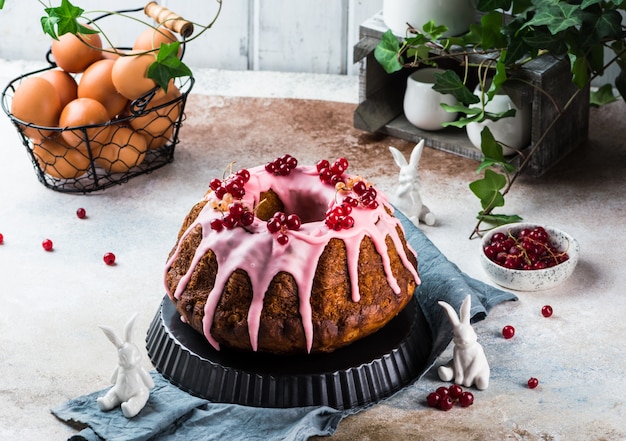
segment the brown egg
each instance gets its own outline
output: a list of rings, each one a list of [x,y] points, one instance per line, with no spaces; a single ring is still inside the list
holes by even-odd
[[[58,93],[54,86],[44,78],[38,77],[26,77],[19,85],[15,91],[11,104],[11,113],[23,122],[45,127],[57,127],[61,110],[61,105]],[[19,125],[26,136],[33,139],[41,139],[51,135],[54,131]]]
[[[175,123],[178,119],[180,115],[182,107],[182,101],[178,100],[161,108],[157,108],[182,96],[181,92],[175,85],[171,83],[166,94],[161,91],[161,96],[157,95],[149,104],[144,115],[131,119],[131,126],[140,133],[144,134],[148,140],[148,144],[150,149],[158,148],[164,145],[171,138]]]
[[[61,108],[65,107],[69,102],[77,98],[77,83],[73,76],[67,72],[60,69],[50,69],[40,76],[50,82],[55,88],[60,98]]]
[[[116,60],[112,70],[112,80],[118,92],[129,100],[133,100],[138,98],[157,86],[155,81],[147,77],[147,72],[149,67],[155,60],[154,54],[132,55],[122,56]]]
[[[79,34],[80,38],[73,34],[66,33],[60,36],[57,40],[53,40],[51,46],[51,50],[54,60],[59,67],[68,72],[75,73],[82,72],[92,63],[102,58],[102,44],[99,34]]]
[[[108,59],[101,59],[90,65],[84,72],[78,85],[78,98],[91,98],[100,102],[107,110],[110,119],[112,119],[126,108],[128,101],[123,95],[119,94],[113,84],[111,74],[115,61]]]
[[[147,148],[147,141],[145,137],[132,129],[124,126],[118,126],[113,129],[114,132],[109,143],[102,146],[98,156],[95,160],[96,164],[106,170],[112,173],[121,173],[126,172],[133,167],[142,163],[145,158]]]
[[[99,102],[91,98],[77,98],[69,103],[63,110],[59,119],[59,126],[64,129],[71,128],[62,132],[63,139],[72,147],[86,147],[86,142],[88,139],[93,150],[104,144],[110,139],[110,125],[102,125],[110,120],[106,108]],[[94,125],[96,127],[83,127]]]
[[[85,174],[88,170],[91,164],[89,157],[83,149],[72,148],[65,143],[59,136],[57,139],[49,139],[42,142],[33,144],[33,152],[42,171],[48,175],[58,179],[75,179]]]
[[[151,28],[146,29],[139,35],[135,41],[132,49],[135,51],[148,51],[160,48],[161,43],[169,44],[178,41],[177,37],[169,30],[161,27],[157,29]],[[182,48],[181,46],[178,53],[179,57],[181,56]]]

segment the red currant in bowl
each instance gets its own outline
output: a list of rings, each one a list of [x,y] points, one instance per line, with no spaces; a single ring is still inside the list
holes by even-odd
[[[573,272],[578,262],[580,249],[578,241],[567,233],[557,228],[528,223],[513,223],[498,227],[488,232],[482,239],[480,258],[482,266],[489,277],[497,284],[509,289],[521,291],[538,291],[553,288],[567,279]]]

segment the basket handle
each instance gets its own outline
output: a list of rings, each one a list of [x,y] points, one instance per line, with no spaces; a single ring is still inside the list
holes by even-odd
[[[157,4],[155,1],[149,1],[144,8],[144,13],[158,23],[186,38],[192,35],[194,31],[194,25],[190,22],[166,8]]]

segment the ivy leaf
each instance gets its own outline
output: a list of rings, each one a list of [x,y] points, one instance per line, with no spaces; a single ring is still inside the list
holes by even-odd
[[[486,169],[483,178],[472,182],[469,185],[470,190],[480,199],[482,208],[485,209],[491,209],[496,207],[500,207],[504,205],[504,197],[500,190],[503,189],[506,184],[506,178],[505,176],[490,169]]]
[[[585,57],[577,57],[574,53],[568,53],[570,60],[572,76],[572,80],[579,88],[583,88],[587,83],[589,76],[588,68]]]
[[[61,6],[43,9],[47,15],[41,18],[41,23],[44,33],[55,39],[64,34],[69,33],[74,34],[81,33],[85,34],[98,33],[98,31],[89,28],[79,23],[77,19],[83,14],[84,10],[75,6],[68,0],[62,0]]]
[[[437,26],[433,20],[430,21],[423,25],[422,28],[423,32],[429,35],[432,40],[438,40],[448,29],[446,26],[442,25]]]
[[[161,43],[156,60],[156,61],[149,66],[147,73],[147,77],[153,79],[163,90],[167,92],[170,80],[178,77],[191,76],[192,72],[178,57],[180,42],[174,42],[169,44]]]
[[[459,102],[467,104],[479,103],[480,99],[474,95],[453,70],[447,70],[440,74],[435,74],[436,81],[433,87],[433,89],[440,93],[453,95]]]
[[[576,5],[572,5],[560,0],[536,0],[535,3],[536,8],[535,15],[525,23],[523,27],[546,26],[553,35],[566,30],[572,27],[580,26],[582,23],[580,6]]]
[[[608,83],[603,85],[596,90],[590,92],[590,106],[598,107],[617,101],[617,97],[614,95],[612,85]]]
[[[481,30],[482,28],[480,46],[484,49],[499,48],[503,48],[507,46],[507,40],[502,32],[503,20],[503,16],[501,12],[494,11],[486,14],[481,17]]]
[[[5,0],[0,0],[0,9],[3,9],[5,2]]]
[[[375,58],[388,74],[401,70],[403,67],[398,58],[398,54],[400,47],[398,39],[391,30],[388,30],[382,35],[381,40],[375,49],[374,54]]]

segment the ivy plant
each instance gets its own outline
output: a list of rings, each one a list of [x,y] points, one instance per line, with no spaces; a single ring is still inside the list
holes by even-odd
[[[519,167],[514,167],[502,154],[502,142],[495,139],[486,126],[481,134],[481,148],[484,158],[476,171],[483,176],[469,184],[469,188],[480,200],[481,207],[471,236],[480,235],[482,222],[496,225],[521,220],[518,215],[496,214],[494,210],[504,206],[506,195],[531,158],[541,147],[547,133],[570,106],[577,94],[586,89],[592,80],[603,73],[609,65],[615,64],[620,68],[614,83],[601,86],[591,95],[591,105],[603,105],[617,99],[613,93],[614,87],[622,97],[626,97],[626,31],[622,23],[622,15],[626,10],[626,0],[477,0],[477,7],[481,14],[480,20],[473,24],[465,34],[452,37],[441,37],[447,29],[444,23],[425,22],[420,30],[408,25],[406,38],[399,39],[390,30],[384,33],[375,51],[375,58],[389,74],[407,67],[417,67],[421,65],[435,65],[442,59],[454,58],[465,71],[465,76],[450,69],[437,76],[433,88],[443,94],[452,94],[459,102],[454,106],[441,105],[449,111],[460,113],[458,120],[444,124],[463,128],[470,122],[494,121],[511,116],[512,112],[492,113],[485,110],[485,106],[508,81],[513,81],[512,73],[528,62],[548,53],[569,60],[572,81],[578,88],[564,106],[558,107],[556,117],[522,160]],[[477,97],[468,87],[469,68],[477,72],[483,93]],[[474,54],[480,54],[481,62],[473,62]],[[606,48],[611,55],[610,59],[605,60]]]

